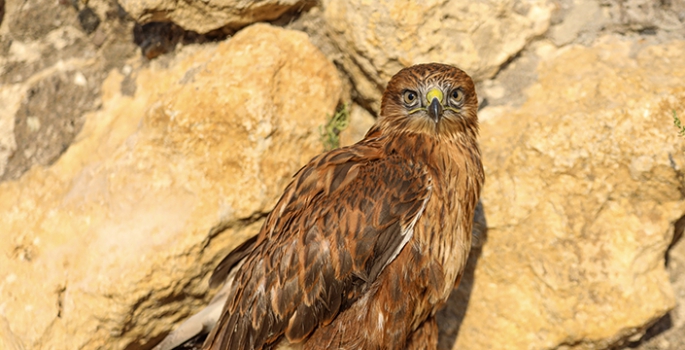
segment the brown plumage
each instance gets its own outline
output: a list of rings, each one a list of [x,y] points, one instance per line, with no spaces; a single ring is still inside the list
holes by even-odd
[[[259,234],[230,253],[217,267],[211,280],[211,284],[231,283],[226,303],[218,322],[204,344],[205,350],[275,349],[279,343],[299,344],[304,349],[423,349],[436,347],[438,331],[434,316],[460,278],[470,250],[472,219],[484,179],[478,144],[477,98],[472,80],[462,70],[443,64],[422,64],[403,69],[391,79],[383,96],[380,117],[361,142],[316,156],[298,172],[265,222]]]

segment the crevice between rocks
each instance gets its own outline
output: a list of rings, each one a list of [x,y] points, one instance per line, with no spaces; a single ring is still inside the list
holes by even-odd
[[[169,22],[151,22],[146,24],[135,24],[133,31],[133,40],[136,45],[140,47],[142,55],[151,60],[168,53],[174,52],[178,44],[186,45],[220,41],[224,40],[236,32],[228,28],[223,28],[212,31],[205,34],[200,34],[196,32],[184,29],[176,24]]]
[[[268,212],[257,212],[248,217],[222,222],[214,226],[210,229],[206,238],[202,243],[202,250],[206,249],[214,238],[223,232],[230,229],[240,229],[248,226],[264,218],[269,215],[270,211]]]
[[[4,18],[5,9],[5,0],[0,0],[0,24],[1,26]]]
[[[133,31],[134,43],[140,47],[142,55],[151,60],[165,54],[175,52],[178,44],[184,45],[223,41],[230,37],[245,26],[239,27],[225,26],[202,34],[191,30],[187,30],[172,22],[159,21],[142,24],[137,23]],[[289,10],[276,19],[264,22],[277,26],[284,27],[291,24],[295,21],[303,14],[307,12],[319,3],[316,1],[304,1],[300,6]]]
[[[617,348],[625,349],[626,348],[641,348],[644,344],[670,330],[674,327],[674,323],[672,314],[673,310],[671,310],[646,328],[643,334],[636,340],[629,340],[622,346]],[[685,214],[678,219],[673,223],[674,232],[670,243],[665,252],[665,264],[668,268],[670,260],[669,257],[671,251],[680,241],[683,237],[683,233],[685,230]]]
[[[64,305],[64,297],[66,290],[66,285],[61,287],[57,290],[57,303],[58,307],[57,318],[62,318],[63,309]]]
[[[685,214],[674,222],[674,231],[672,239],[669,245],[666,250],[665,263],[667,267],[669,263],[669,253],[678,242],[683,238],[683,234],[685,230]]]
[[[670,312],[658,319],[645,330],[643,335],[636,341],[628,341],[625,345],[619,348],[637,348],[646,342],[654,338],[667,331],[673,327],[673,323],[671,314]]]

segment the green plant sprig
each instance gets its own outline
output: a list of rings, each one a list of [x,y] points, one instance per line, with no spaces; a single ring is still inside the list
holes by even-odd
[[[328,151],[339,147],[340,145],[339,133],[349,126],[349,114],[350,116],[349,104],[343,104],[328,121],[325,126],[321,126],[319,129],[325,150]]]
[[[678,130],[678,134],[682,137],[685,137],[685,126],[682,125],[681,121],[678,117],[676,111],[677,110],[673,110],[673,114],[674,124]]]

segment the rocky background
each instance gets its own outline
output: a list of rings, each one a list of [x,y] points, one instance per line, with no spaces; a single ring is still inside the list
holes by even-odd
[[[481,140],[487,179],[482,199],[487,223],[464,280],[440,315],[440,349],[685,349],[685,203],[685,139],[674,125],[674,116],[685,120],[685,0],[442,0],[410,1],[264,0],[260,1],[80,0],[0,0],[0,349],[151,349],[177,324],[208,302],[208,274],[223,255],[256,231],[290,177],[307,160],[323,150],[321,130],[337,109],[348,103],[350,126],[339,135],[343,145],[357,141],[373,122],[386,81],[401,68],[418,62],[441,61],[462,67],[476,80],[481,103]]]

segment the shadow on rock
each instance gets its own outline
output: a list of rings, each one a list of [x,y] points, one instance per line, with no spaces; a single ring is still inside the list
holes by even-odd
[[[227,38],[233,31],[226,29],[220,29],[204,34],[200,34],[196,32],[184,29],[176,24],[169,22],[153,22],[145,24],[136,24],[133,33],[135,44],[140,46],[142,55],[151,60],[161,55],[174,51],[176,46],[180,43],[184,45],[221,41]]]
[[[640,339],[636,341],[627,341],[624,346],[618,347],[621,349],[630,349],[647,350],[656,348],[659,349],[683,349],[685,345],[685,340],[682,336],[685,326],[683,319],[685,315],[685,309],[682,305],[683,301],[680,296],[685,295],[685,248],[682,241],[685,230],[685,214],[673,223],[674,231],[672,240],[667,249],[665,255],[666,266],[671,277],[670,279],[677,299],[677,304],[675,308],[665,315],[658,319],[644,331],[644,333]]]
[[[477,264],[482,252],[482,248],[487,240],[487,224],[483,207],[481,202],[479,202],[474,216],[472,248],[464,273],[458,288],[453,291],[446,303],[445,308],[440,311],[437,315],[439,330],[439,340],[438,349],[443,350],[449,350],[453,348],[466,312],[471,294],[475,281],[475,271]]]

